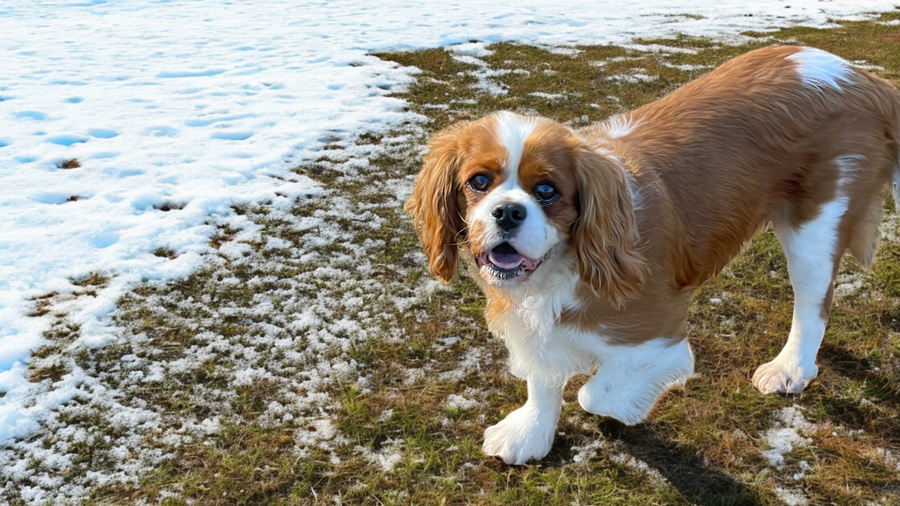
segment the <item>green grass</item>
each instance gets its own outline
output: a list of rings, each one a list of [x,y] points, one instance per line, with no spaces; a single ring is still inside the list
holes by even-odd
[[[480,453],[483,430],[525,401],[524,384],[506,373],[504,347],[489,335],[482,317],[483,297],[468,278],[440,290],[431,285],[409,221],[399,206],[419,167],[420,149],[428,135],[416,125],[405,125],[387,135],[363,135],[352,146],[331,143],[318,159],[295,170],[321,183],[323,193],[300,198],[287,215],[263,205],[235,208],[245,226],[219,222],[211,245],[221,251],[238,242],[250,246],[246,258],[214,254],[208,267],[172,284],[144,284],[120,301],[116,320],[124,338],[97,350],[67,350],[77,331],[58,313],[46,349],[34,355],[32,381],[51,381],[67,371],[69,360],[129,393],[129,399],[161,415],[161,425],[142,436],[140,446],[170,453],[136,482],[111,483],[92,490],[92,503],[237,504],[470,504],[779,504],[777,488],[799,491],[813,504],[900,503],[900,473],[882,452],[900,452],[900,244],[883,244],[871,274],[845,260],[840,275],[859,281],[860,288],[838,298],[819,359],[820,376],[800,397],[761,396],[749,383],[753,369],[776,355],[790,329],[792,298],[784,257],[772,232],[763,232],[722,274],[699,289],[688,318],[698,377],[664,396],[646,423],[631,427],[582,412],[574,398],[584,376],[570,381],[553,450],[541,463],[512,468]],[[479,87],[478,67],[457,61],[444,49],[380,54],[381,58],[423,69],[416,82],[398,96],[428,120],[427,132],[500,109],[545,115],[577,127],[650,102],[741,52],[782,41],[798,41],[885,68],[878,74],[900,81],[900,36],[897,28],[870,22],[849,22],[836,29],[793,28],[765,34],[749,34],[747,43],[733,47],[690,36],[637,42],[690,49],[694,52],[646,52],[614,46],[579,46],[571,56],[521,44],[495,43],[484,62],[499,75],[490,78],[506,92],[496,96]],[[774,412],[795,405],[817,428],[803,435],[812,442],[787,454],[784,470],[776,470],[762,457]],[[104,420],[112,413],[91,410],[69,413],[68,423],[114,437],[119,429]],[[75,473],[111,466],[101,437],[71,469]],[[132,355],[144,364],[165,365],[156,381],[132,382],[122,360]],[[346,377],[335,373],[320,385],[309,377],[319,366],[348,360],[355,365]],[[182,420],[202,421],[216,417],[221,427],[206,435],[183,431]],[[235,372],[251,365],[273,373],[234,385]],[[56,294],[34,299],[36,317],[54,312]],[[83,297],[109,281],[99,274],[79,281]],[[309,307],[315,307],[316,326],[292,326]],[[285,407],[292,417],[273,417],[272,402]],[[451,408],[452,394],[474,402]],[[651,75],[634,83],[614,76]],[[283,241],[287,248],[266,248],[271,239]],[[172,251],[161,247],[154,255],[172,259]],[[266,331],[288,341],[276,347]],[[166,437],[179,434],[177,447]]]

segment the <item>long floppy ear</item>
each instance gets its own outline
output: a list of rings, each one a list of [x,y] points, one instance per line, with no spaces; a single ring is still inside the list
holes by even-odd
[[[640,291],[644,282],[644,260],[636,249],[638,234],[624,168],[617,162],[598,154],[582,143],[577,149],[575,172],[579,198],[579,217],[572,228],[572,240],[581,277],[598,296],[605,297],[615,308],[623,308],[626,299]]]
[[[415,229],[429,263],[430,272],[438,279],[446,283],[452,281],[458,274],[458,236],[465,226],[459,211],[459,191],[456,179],[462,156],[461,138],[469,122],[459,122],[434,135],[429,141],[423,167],[415,182],[412,195],[405,205],[405,210],[411,214],[414,222]]]

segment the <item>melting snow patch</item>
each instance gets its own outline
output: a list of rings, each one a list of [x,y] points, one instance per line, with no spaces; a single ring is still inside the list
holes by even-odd
[[[455,45],[450,47],[450,51],[460,56],[464,55],[476,58],[483,58],[494,54],[494,52],[486,48],[484,43],[480,42],[472,42]]]
[[[380,451],[375,452],[368,448],[361,446],[357,446],[355,450],[369,461],[380,466],[384,472],[392,472],[396,466],[402,459],[402,440],[398,439],[389,439],[384,444]]]
[[[811,442],[808,438],[803,437],[800,433],[809,433],[816,427],[806,420],[800,412],[794,407],[787,407],[776,413],[776,427],[765,432],[764,439],[771,448],[762,452],[763,457],[775,468],[781,470],[785,463],[785,455],[792,451],[795,447],[805,446]]]
[[[877,448],[876,451],[877,455],[882,458],[885,464],[889,467],[893,467],[896,471],[900,472],[900,456],[897,455],[889,450],[882,448]]]
[[[478,401],[473,399],[467,398],[461,395],[455,394],[450,394],[447,399],[446,406],[451,409],[462,410],[467,410],[477,406],[479,403]]]
[[[581,446],[573,446],[572,450],[575,454],[572,461],[577,464],[587,463],[596,458],[601,450],[620,450],[609,455],[608,459],[612,462],[644,476],[655,484],[662,484],[667,482],[666,478],[657,470],[651,467],[645,462],[621,450],[623,446],[618,441],[611,444],[602,439],[598,439]]]
[[[775,491],[779,498],[789,506],[806,506],[810,501],[801,492],[780,487],[776,487]]]
[[[641,82],[649,82],[657,80],[659,77],[638,72],[633,74],[618,74],[607,76],[607,80],[630,84],[635,84]]]
[[[859,293],[863,285],[863,277],[862,273],[856,272],[854,273],[844,273],[838,275],[835,281],[834,294],[839,298],[847,297]]]
[[[697,50],[689,48],[671,46],[667,46],[659,44],[627,44],[624,46],[636,50],[643,51],[664,54],[680,53],[683,54],[697,54]]]
[[[439,378],[441,381],[454,382],[461,382],[468,374],[482,370],[482,364],[488,359],[486,351],[483,348],[473,347],[466,351],[465,355],[461,359],[456,367],[440,374]]]
[[[681,64],[675,64],[668,62],[662,62],[664,67],[672,68],[686,72],[705,70],[712,69],[712,66],[708,65]]]
[[[597,456],[599,451],[607,446],[605,441],[599,439],[592,441],[582,446],[573,446],[572,450],[575,454],[573,457],[573,463],[586,463]]]
[[[645,462],[625,453],[617,453],[610,456],[610,460],[615,463],[621,465],[646,477],[654,484],[663,484],[667,482],[666,478],[657,470],[651,467]]]
[[[560,94],[540,92],[533,92],[528,95],[551,100],[558,100],[563,99],[567,96],[564,94]]]
[[[543,49],[552,54],[556,54],[560,55],[573,57],[577,56],[583,52],[583,51],[575,47],[557,46],[539,46]]]
[[[449,50],[453,58],[458,61],[477,67],[478,68],[470,73],[477,79],[475,87],[490,95],[499,96],[509,93],[505,86],[492,78],[511,72],[510,70],[499,70],[491,69],[485,61],[479,59],[494,53],[484,48],[483,43],[470,43],[450,47]]]
[[[792,478],[797,481],[801,480],[801,479],[805,478],[811,468],[808,462],[804,460],[799,462],[798,466],[800,470],[796,473],[792,475]]]

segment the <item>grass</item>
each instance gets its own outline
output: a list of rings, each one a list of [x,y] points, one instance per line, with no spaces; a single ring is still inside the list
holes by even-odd
[[[76,157],[71,159],[66,159],[62,160],[57,163],[57,168],[64,169],[73,169],[81,167],[81,163]]]
[[[78,367],[124,393],[115,405],[99,405],[82,396],[61,409],[58,434],[42,443],[49,449],[72,447],[77,454],[65,472],[74,477],[132,462],[150,469],[136,478],[91,484],[88,503],[239,504],[666,504],[778,504],[791,493],[813,504],[897,504],[900,500],[900,301],[900,244],[882,244],[874,271],[865,274],[848,258],[838,277],[844,279],[819,359],[820,376],[801,397],[761,396],[749,383],[752,370],[778,353],[791,326],[791,292],[784,259],[773,233],[765,231],[723,273],[699,289],[688,320],[699,376],[663,398],[646,423],[633,427],[584,413],[574,400],[584,377],[570,381],[553,450],[541,463],[514,468],[481,454],[482,432],[525,400],[524,384],[505,373],[505,349],[485,331],[482,295],[469,279],[441,289],[429,279],[409,222],[400,208],[419,166],[420,149],[428,135],[412,123],[386,135],[362,135],[352,146],[332,142],[319,158],[295,170],[321,183],[323,192],[300,198],[288,213],[264,205],[235,207],[235,219],[218,222],[207,267],[176,283],[141,285],[119,303],[116,319],[121,338],[103,348],[72,350],[78,331],[57,308],[59,294],[35,298],[34,317],[55,318],[47,347],[34,355],[32,381],[52,381]],[[508,42],[491,45],[483,66],[460,61],[444,49],[381,54],[381,58],[423,69],[416,82],[398,96],[428,120],[428,132],[500,109],[545,115],[577,127],[650,102],[739,53],[778,42],[802,42],[878,67],[876,73],[900,82],[900,38],[896,28],[873,22],[848,22],[834,29],[793,28],[765,34],[746,34],[746,42],[735,47],[690,37],[636,41],[689,50],[648,52],[615,46],[579,46],[570,55]],[[812,425],[800,432],[809,442],[786,454],[782,470],[772,466],[764,456],[777,415],[796,407]],[[110,279],[99,273],[74,281],[84,298],[101,289]],[[125,428],[114,422],[118,409],[146,417],[144,428]],[[36,459],[34,468],[58,473],[51,463]],[[154,255],[172,259],[174,252],[161,247]]]

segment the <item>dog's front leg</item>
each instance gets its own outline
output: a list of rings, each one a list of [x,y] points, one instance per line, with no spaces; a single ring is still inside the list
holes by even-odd
[[[635,346],[611,345],[600,350],[601,362],[597,372],[579,391],[578,399],[581,406],[590,413],[612,417],[628,425],[638,424],[646,418],[660,396],[671,386],[684,383],[694,370],[694,358],[687,339],[675,340],[659,338]]]
[[[482,450],[488,455],[500,457],[506,464],[521,465],[532,459],[539,460],[549,453],[553,441],[562,403],[563,391],[566,381],[555,381],[550,379],[531,376],[527,379],[528,399],[524,405],[511,413],[499,423],[485,430],[485,440]]]

